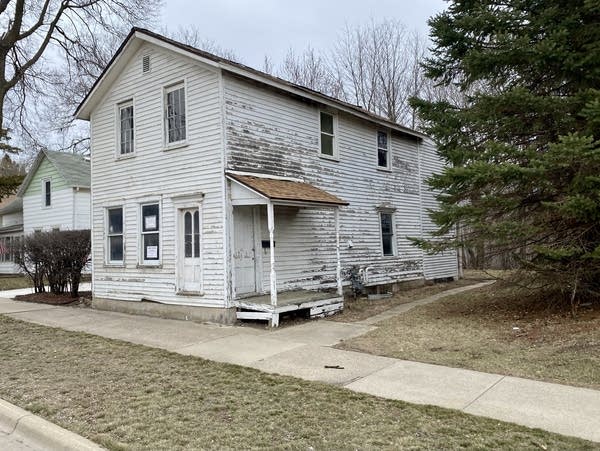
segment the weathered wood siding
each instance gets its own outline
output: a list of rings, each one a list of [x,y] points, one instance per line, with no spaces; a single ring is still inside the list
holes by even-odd
[[[225,76],[226,129],[227,169],[232,170],[258,172],[281,176],[296,177],[315,185],[348,201],[350,205],[340,210],[343,271],[346,279],[352,265],[367,271],[369,283],[376,284],[418,278],[423,276],[423,253],[411,245],[405,236],[421,236],[417,140],[393,134],[391,139],[392,171],[377,169],[376,126],[348,115],[338,114],[337,134],[339,154],[339,162],[319,157],[319,107],[269,90],[231,76]],[[312,209],[277,209],[275,217],[276,264],[279,289],[333,287],[335,277],[335,229],[331,211]],[[395,221],[396,255],[391,257],[382,256],[378,206],[387,205],[395,208]],[[268,288],[268,254],[263,250],[263,286]],[[262,232],[266,237],[266,225],[263,219]],[[353,244],[352,248],[347,247],[350,240]]]
[[[94,295],[99,297],[128,300],[146,299],[169,303],[205,306],[224,306],[223,195],[222,137],[219,77],[216,72],[177,54],[164,51],[146,43],[130,61],[101,103],[92,114],[92,158]],[[176,242],[176,208],[174,198],[192,193],[204,193],[201,205],[202,238],[203,296],[177,296],[176,291],[177,249]],[[163,88],[184,80],[186,85],[187,146],[169,150],[163,150]],[[157,267],[139,266],[140,233],[140,203],[158,200],[161,210],[161,265]],[[105,214],[108,206],[124,206],[124,220],[125,260],[123,266],[111,266],[106,264]],[[133,157],[117,159],[115,154],[116,144],[116,104],[133,98],[135,127],[135,153]],[[150,55],[151,71],[143,74],[141,69],[143,55]]]
[[[430,237],[432,232],[436,230],[436,226],[431,219],[427,211],[437,209],[437,202],[435,198],[435,194],[427,184],[427,180],[432,174],[441,172],[444,164],[437,155],[434,143],[430,140],[424,140],[420,148],[421,160],[422,194],[423,202],[423,229],[425,237]],[[424,254],[424,275],[427,280],[440,279],[458,276],[458,266],[457,253],[454,251],[446,251],[435,255]]]

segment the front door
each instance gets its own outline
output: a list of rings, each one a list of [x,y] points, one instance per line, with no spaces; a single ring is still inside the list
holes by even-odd
[[[235,292],[236,296],[252,293],[256,293],[256,259],[254,218],[253,207],[247,206],[236,206],[233,213],[234,221],[234,247],[233,251],[234,267]]]
[[[200,217],[198,208],[180,209],[180,237],[179,239],[180,245],[181,267],[179,285],[181,291],[190,292],[201,292],[201,286],[200,246]]]

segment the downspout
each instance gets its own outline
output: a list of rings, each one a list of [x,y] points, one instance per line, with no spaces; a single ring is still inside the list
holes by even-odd
[[[422,168],[421,141],[417,139],[417,152],[418,174],[418,185],[419,207],[419,216],[420,238],[422,241],[424,237],[423,222],[423,209],[422,184],[423,184],[421,167]],[[425,253],[421,248],[422,271],[424,280],[426,278],[425,273]]]

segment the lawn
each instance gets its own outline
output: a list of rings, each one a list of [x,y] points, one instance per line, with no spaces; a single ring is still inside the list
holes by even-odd
[[[350,449],[449,449],[453,448],[496,449],[596,449],[596,444],[589,442],[431,406],[419,406],[355,393],[338,387],[263,373],[252,369],[214,362],[114,340],[26,323],[0,316],[0,397],[25,408],[113,450],[136,449]]]
[[[547,298],[532,297],[528,292],[516,289],[503,282],[496,282],[494,285],[448,297],[434,303],[418,307],[406,313],[378,323],[375,331],[339,344],[339,348],[410,360],[424,362],[600,389],[600,305],[583,307],[576,318],[571,317],[568,308],[550,307]]]
[[[17,276],[0,276],[0,291],[24,288],[28,288],[33,286],[29,277],[16,275]]]

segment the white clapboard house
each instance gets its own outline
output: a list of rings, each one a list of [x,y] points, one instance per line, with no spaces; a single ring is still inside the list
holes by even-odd
[[[92,175],[93,298],[95,307],[231,323],[236,317],[270,319],[275,326],[283,312],[307,307],[312,314],[328,314],[342,306],[342,291],[356,280],[368,287],[386,286],[412,280],[456,278],[457,272],[456,253],[428,256],[412,245],[406,236],[421,237],[433,229],[426,210],[436,205],[424,179],[442,167],[431,141],[425,135],[371,114],[358,107],[144,30],[134,28],[77,110],[77,118],[91,121]]]

